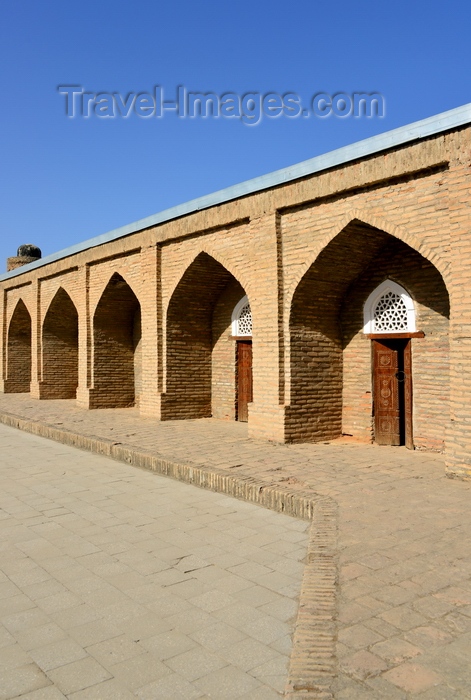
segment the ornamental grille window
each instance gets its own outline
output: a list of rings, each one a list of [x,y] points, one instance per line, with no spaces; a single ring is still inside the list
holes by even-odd
[[[401,296],[393,291],[389,291],[381,297],[376,306],[374,312],[374,327],[376,332],[401,331],[408,331],[408,316],[406,304]]]
[[[249,302],[243,306],[240,312],[237,323],[238,324],[237,335],[242,336],[252,336],[252,316]]]
[[[414,303],[408,291],[394,281],[387,279],[371,292],[364,305],[363,311],[364,319],[363,333],[368,334],[376,333],[385,334],[411,333],[416,332],[416,315]]]

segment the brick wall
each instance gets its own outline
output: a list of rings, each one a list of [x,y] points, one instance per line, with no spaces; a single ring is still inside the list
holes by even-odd
[[[212,412],[211,401],[212,366],[212,322],[213,310],[222,292],[233,279],[232,275],[219,263],[206,253],[200,253],[184,274],[173,293],[168,307],[167,318],[167,353],[166,372],[167,380],[162,415],[165,419],[210,417]]]
[[[44,319],[42,335],[42,350],[43,356],[41,398],[46,399],[62,399],[75,398],[78,384],[78,314],[74,304],[65,290],[60,288],[54,297]]]
[[[287,410],[287,438],[292,441],[314,441],[334,439],[342,433],[343,343],[340,321],[341,304],[349,284],[358,276],[365,265],[384,243],[386,235],[359,222],[352,222],[327,245],[303,277],[293,297],[290,321],[291,404]]]
[[[294,441],[315,441],[332,439],[344,433],[362,441],[369,441],[373,438],[372,413],[372,375],[371,342],[363,333],[363,307],[368,296],[380,283],[389,278],[405,287],[415,300],[418,329],[425,332],[425,339],[413,339],[413,406],[414,444],[420,448],[442,450],[449,421],[449,302],[447,290],[440,274],[432,264],[406,244],[373,227],[354,220],[326,246],[301,281],[293,297],[290,326],[291,346],[291,404],[287,411],[287,438]]]
[[[14,256],[7,259],[7,271],[10,271],[26,265],[39,259],[40,258],[29,256]]]
[[[471,128],[467,126],[184,216],[31,270],[26,265],[19,276],[0,282],[2,343],[0,349],[1,385],[4,391],[16,390],[10,382],[10,348],[16,343],[15,324],[10,324],[20,298],[31,316],[31,393],[36,399],[44,395],[50,342],[45,318],[55,294],[63,286],[78,313],[78,405],[85,407],[111,407],[139,403],[143,414],[160,418],[193,418],[212,415],[231,420],[235,417],[235,344],[230,338],[230,313],[244,291],[250,298],[254,324],[254,401],[249,410],[249,436],[274,440],[327,440],[345,432],[365,440],[371,439],[371,343],[361,334],[363,303],[370,290],[388,276],[409,290],[417,306],[419,330],[425,331],[425,339],[412,339],[415,443],[422,449],[441,449],[444,440],[450,474],[471,475],[471,369],[471,289],[469,269],[471,218],[470,200]],[[110,282],[116,274],[124,281],[120,291]]]
[[[11,393],[29,392],[30,388],[31,374],[31,344],[32,332],[31,317],[23,301],[19,299],[9,324],[8,333],[7,354],[6,358],[7,362],[6,385],[5,390]]]
[[[94,351],[93,378],[93,388],[90,399],[90,408],[104,408],[132,406],[140,398],[136,396],[136,378],[140,378],[139,360],[140,334],[140,306],[137,297],[121,275],[114,273],[104,291],[96,308],[93,321]]]
[[[235,306],[245,295],[245,291],[239,283],[232,278],[219,297],[214,307],[212,323],[212,416],[219,419],[235,420],[236,416],[237,386],[236,361],[236,342],[232,337],[231,318]]]
[[[424,449],[443,450],[445,432],[449,424],[449,298],[443,279],[434,266],[418,253],[402,242],[389,235],[378,254],[350,286],[344,297],[340,316],[344,342],[343,421],[343,432],[361,440],[371,440],[373,436],[372,427],[372,373],[371,342],[363,333],[363,306],[370,293],[386,279],[391,279],[406,289],[412,297],[415,305],[417,330],[425,332],[425,338],[412,338],[413,433],[415,446]]]

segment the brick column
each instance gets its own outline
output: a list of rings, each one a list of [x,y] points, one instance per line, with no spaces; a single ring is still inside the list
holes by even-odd
[[[40,259],[39,257],[25,256],[16,256],[7,258],[7,272],[11,271],[28,264],[36,261]]]
[[[7,297],[6,290],[4,289],[1,295],[0,312],[0,330],[1,334],[0,349],[0,392],[5,392],[6,368],[6,354],[7,332],[7,307],[6,309]]]
[[[469,398],[471,394],[471,373],[463,367],[471,363],[471,339],[458,339],[452,343],[451,352],[451,362],[456,365],[452,371],[451,392],[451,422],[446,441],[446,472],[449,477],[471,479],[471,402]]]
[[[91,377],[92,325],[92,321],[89,310],[89,265],[82,265],[77,273],[80,280],[81,293],[79,294],[78,319],[78,372],[77,405],[85,408],[89,408],[89,389]]]
[[[160,418],[159,356],[162,344],[161,303],[161,290],[160,286],[161,272],[161,251],[158,245],[152,245],[151,247],[143,248],[141,253],[142,286],[141,301],[142,335],[141,341],[142,345],[142,389],[140,399],[140,415],[150,416]]]
[[[268,215],[252,220],[250,225],[253,233],[254,267],[252,275],[256,280],[255,291],[249,297],[252,312],[253,326],[253,401],[249,406],[248,430],[251,437],[284,442],[284,421],[285,411],[280,391],[283,381],[279,380],[283,369],[280,359],[283,345],[282,326],[280,320],[280,304],[282,279],[280,272],[281,257],[277,214],[273,212]]]
[[[31,398],[41,399],[41,393],[40,385],[41,379],[41,314],[41,285],[39,280],[35,278],[32,284],[32,297],[34,300],[34,307],[31,314],[32,338],[32,345],[31,350],[32,354],[31,373],[31,384],[30,386]]]
[[[460,269],[456,270],[453,282],[454,292],[450,294],[451,310],[450,337],[450,424],[446,437],[446,475],[452,478],[462,478],[471,479],[471,290],[469,286],[469,272],[465,269],[466,265],[456,262]],[[468,260],[471,253],[471,246],[467,245],[470,249],[465,255],[463,250],[463,260]]]
[[[446,476],[471,479],[471,288],[469,282],[469,261],[471,257],[471,209],[463,203],[471,201],[471,187],[469,171],[471,160],[471,147],[469,130],[461,132],[462,141],[456,161],[450,163],[449,188],[450,243],[452,282],[448,282],[450,302],[450,425],[446,439]]]

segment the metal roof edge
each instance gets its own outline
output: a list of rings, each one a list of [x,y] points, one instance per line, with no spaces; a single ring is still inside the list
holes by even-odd
[[[0,281],[6,280],[59,260],[165,222],[245,196],[261,191],[359,159],[413,141],[454,129],[471,122],[471,102],[459,107],[351,144],[301,162],[243,182],[173,207],[74,245],[4,274],[0,275]]]

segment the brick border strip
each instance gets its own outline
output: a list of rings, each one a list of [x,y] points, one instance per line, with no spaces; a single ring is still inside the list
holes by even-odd
[[[71,446],[104,456],[203,488],[221,493],[305,520],[312,520],[317,502],[321,497],[313,492],[305,491],[290,491],[288,488],[273,486],[250,476],[233,475],[217,468],[196,466],[192,464],[176,463],[150,451],[144,450],[140,451],[128,445],[103,438],[89,436],[58,428],[43,422],[24,418],[8,413],[0,413],[0,423],[12,427]]]
[[[55,427],[46,423],[3,412],[0,416],[0,423],[26,432],[135,466],[193,485],[227,495],[311,522],[307,556],[300,593],[300,600],[294,635],[285,695],[288,700],[328,700],[334,697],[331,690],[336,670],[335,644],[336,640],[336,607],[338,578],[337,549],[338,512],[336,501],[309,491],[291,491],[286,488],[275,487],[249,476],[235,476],[218,469],[173,462],[149,451],[139,451],[129,446],[103,438],[83,435]]]
[[[332,684],[336,676],[336,622],[338,579],[338,556],[337,551],[338,529],[338,508],[336,502],[328,497],[317,501],[310,533],[307,557],[300,593],[300,601],[295,629],[285,696],[288,700],[329,700],[333,698]]]

